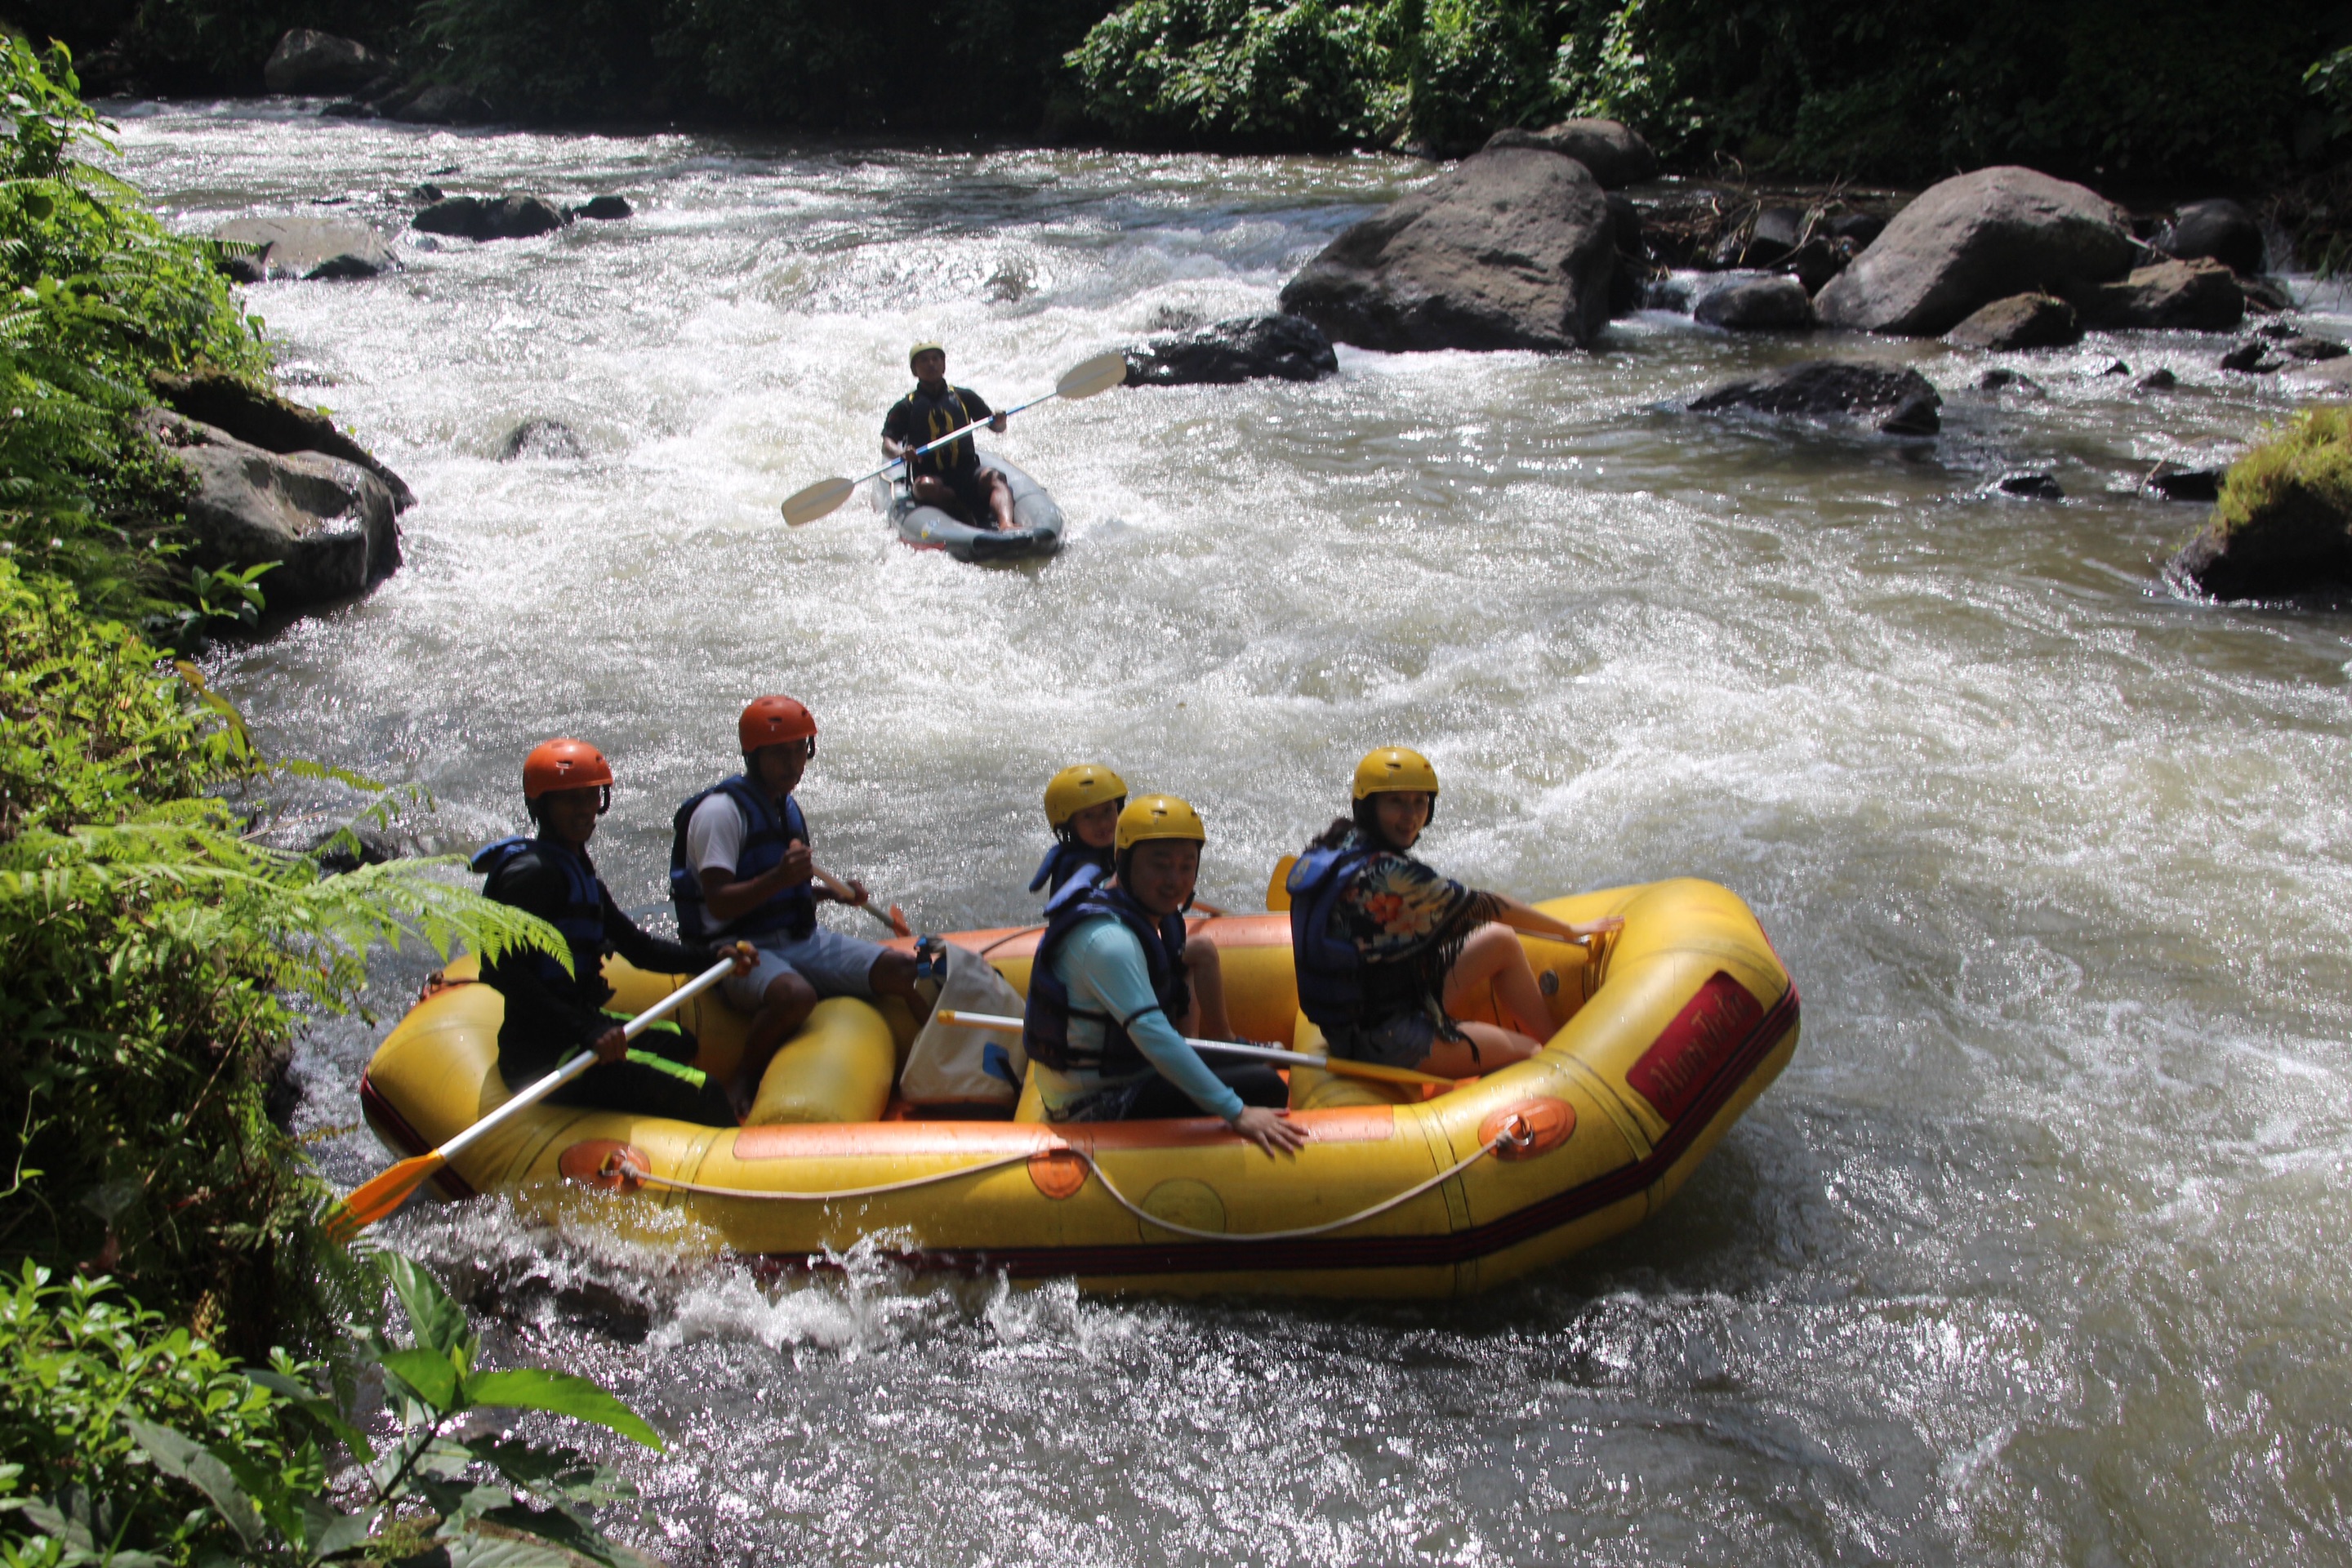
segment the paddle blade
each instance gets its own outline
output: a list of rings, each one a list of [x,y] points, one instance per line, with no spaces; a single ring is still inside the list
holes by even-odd
[[[1265,894],[1265,904],[1269,912],[1286,912],[1291,908],[1292,900],[1287,886],[1287,879],[1297,863],[1297,856],[1286,854],[1278,859],[1274,868]]]
[[[446,1166],[446,1161],[436,1152],[402,1161],[354,1190],[328,1218],[325,1227],[331,1238],[347,1243],[360,1231],[394,1213],[423,1184]]]
[[[911,926],[904,915],[901,907],[893,903],[888,911],[888,921],[895,934],[899,937],[906,937],[913,935]]]
[[[782,515],[789,525],[798,527],[835,511],[852,496],[855,489],[854,482],[845,478],[836,477],[820,481],[796,493],[782,503]]]
[[[1056,385],[1055,395],[1066,400],[1083,399],[1121,384],[1127,377],[1127,363],[1123,353],[1108,352],[1084,362],[1065,374]]]

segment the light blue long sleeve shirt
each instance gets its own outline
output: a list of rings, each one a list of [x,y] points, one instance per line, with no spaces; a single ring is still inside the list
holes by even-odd
[[[1115,917],[1106,915],[1083,923],[1071,932],[1055,959],[1055,972],[1068,992],[1074,1012],[1099,1012],[1125,1021],[1127,1032],[1148,1062],[1207,1112],[1234,1122],[1244,1108],[1240,1097],[1216,1077],[1157,1005],[1143,949],[1138,937]],[[1055,1072],[1040,1064],[1040,1089],[1049,1107],[1056,1109],[1098,1089],[1132,1080],[1137,1075],[1105,1076],[1094,1071]],[[1105,1028],[1099,1020],[1073,1016],[1068,1029],[1074,1046],[1098,1051]]]

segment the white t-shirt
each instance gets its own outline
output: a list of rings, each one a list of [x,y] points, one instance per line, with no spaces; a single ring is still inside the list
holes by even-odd
[[[726,794],[719,791],[702,802],[688,821],[687,838],[688,862],[698,873],[716,869],[733,875],[739,863],[748,826],[742,809]]]

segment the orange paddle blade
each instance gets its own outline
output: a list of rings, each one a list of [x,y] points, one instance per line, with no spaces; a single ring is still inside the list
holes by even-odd
[[[439,1173],[448,1163],[437,1151],[402,1161],[354,1190],[329,1217],[325,1226],[331,1239],[346,1243],[362,1229],[384,1218],[400,1207],[422,1184]]]

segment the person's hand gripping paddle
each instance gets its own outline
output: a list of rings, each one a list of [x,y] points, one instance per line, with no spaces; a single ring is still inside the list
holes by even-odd
[[[1013,416],[1053,399],[1076,400],[1090,397],[1124,383],[1127,370],[1125,356],[1111,351],[1085,361],[1064,374],[1054,391],[974,422],[911,450],[857,479],[831,478],[807,487],[782,502],[782,515],[789,525],[798,527],[834,512],[854,494],[858,485],[966,436],[995,417]]]
[[[421,1185],[448,1165],[466,1148],[595,1066],[600,1058],[594,1051],[584,1051],[511,1098],[505,1104],[430,1152],[402,1161],[353,1191],[327,1218],[326,1229],[336,1240],[348,1242],[357,1232],[394,1213]],[[730,954],[627,1022],[622,1033],[632,1040],[652,1024],[724,977],[738,965]]]

